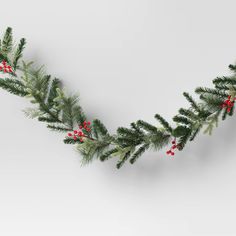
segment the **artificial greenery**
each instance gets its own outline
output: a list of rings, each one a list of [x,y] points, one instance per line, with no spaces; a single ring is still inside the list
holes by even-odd
[[[104,161],[114,157],[118,157],[117,168],[123,166],[128,160],[131,164],[135,163],[142,154],[149,149],[158,150],[172,143],[177,150],[182,150],[189,141],[193,141],[202,128],[204,133],[211,134],[215,126],[217,127],[219,119],[225,120],[228,117],[233,115],[234,111],[234,102],[236,94],[236,65],[230,65],[231,76],[216,77],[213,81],[214,88],[207,88],[199,87],[195,91],[199,96],[199,101],[195,101],[191,95],[185,92],[183,94],[189,103],[190,107],[179,109],[178,114],[173,117],[173,124],[171,124],[158,114],[154,115],[158,123],[152,124],[142,120],[131,123],[130,128],[118,127],[116,134],[110,134],[102,122],[98,119],[94,119],[91,124],[91,128],[83,129],[83,138],[79,139],[71,137],[68,133],[78,129],[87,119],[80,105],[78,96],[67,94],[59,79],[46,74],[42,67],[36,69],[32,62],[26,62],[22,60],[22,53],[25,47],[26,41],[23,37],[17,46],[13,45],[12,29],[8,27],[0,41],[0,62],[5,61],[13,68],[13,73],[5,73],[9,76],[0,79],[0,87],[5,90],[11,93],[19,96],[28,98],[33,105],[33,107],[25,109],[25,114],[31,118],[37,118],[38,121],[46,123],[47,127],[53,131],[64,132],[66,136],[64,140],[64,144],[71,144],[76,146],[76,150],[82,155],[82,162],[87,163],[97,158]],[[175,154],[171,151],[166,153]],[[227,109],[228,104],[232,105]]]

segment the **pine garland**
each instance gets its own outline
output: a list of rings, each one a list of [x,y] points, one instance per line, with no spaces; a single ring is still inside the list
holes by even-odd
[[[25,114],[31,118],[37,118],[39,122],[44,122],[50,130],[65,133],[64,143],[75,145],[76,149],[82,156],[82,163],[88,163],[97,158],[104,161],[114,157],[118,157],[117,168],[122,167],[128,160],[132,165],[149,149],[159,150],[171,144],[170,148],[165,152],[169,155],[174,156],[176,150],[182,150],[189,141],[193,141],[202,129],[204,133],[211,134],[214,128],[218,126],[219,119],[224,120],[234,114],[234,105],[236,98],[236,65],[228,65],[233,75],[229,76],[217,77],[213,82],[214,88],[197,87],[195,91],[199,96],[199,102],[195,101],[191,95],[186,92],[182,93],[190,104],[189,108],[180,108],[177,115],[173,116],[174,126],[170,125],[168,121],[158,114],[154,115],[159,124],[151,124],[145,121],[141,120],[131,123],[129,128],[123,127],[118,128],[116,134],[110,134],[105,126],[100,120],[96,119],[89,122],[81,106],[77,95],[67,94],[59,79],[46,74],[42,67],[36,69],[32,62],[27,63],[22,59],[24,50],[26,43],[26,39],[22,38],[16,48],[13,44],[12,30],[9,26],[6,30],[0,43],[0,74],[6,77],[0,77],[0,87],[5,90],[18,96],[28,98],[35,107],[25,109]]]

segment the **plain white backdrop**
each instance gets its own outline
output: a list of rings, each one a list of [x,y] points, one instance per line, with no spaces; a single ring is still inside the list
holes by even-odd
[[[211,137],[201,135],[174,158],[167,157],[164,150],[160,152],[148,152],[134,165],[127,164],[120,170],[115,170],[116,159],[105,163],[97,161],[86,167],[80,167],[80,157],[73,148],[62,143],[63,136],[49,131],[43,124],[25,117],[22,110],[31,105],[26,101],[0,90],[1,117],[0,115],[0,234],[6,236],[79,236],[126,236],[205,235],[236,235],[235,217],[236,205],[236,168],[235,147],[236,137],[235,116],[221,124]],[[228,0],[177,0],[115,0],[19,1],[13,0],[9,2],[1,2],[0,27],[2,34],[7,26],[13,27],[16,40],[26,36],[28,44],[25,53],[25,59],[46,65],[46,70],[53,75],[62,79],[70,92],[80,92],[81,102],[90,119],[100,118],[113,133],[118,126],[128,126],[130,122],[140,119],[155,122],[153,115],[158,112],[170,121],[180,107],[188,105],[182,95],[183,91],[193,92],[196,86],[210,86],[213,78],[228,73],[227,65],[236,61],[236,43],[235,14],[236,2]]]

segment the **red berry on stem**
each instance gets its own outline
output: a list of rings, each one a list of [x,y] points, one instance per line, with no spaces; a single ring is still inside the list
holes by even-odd
[[[76,142],[77,138],[75,135],[73,138]]]
[[[68,136],[72,136],[72,134],[70,133],[68,133]]]

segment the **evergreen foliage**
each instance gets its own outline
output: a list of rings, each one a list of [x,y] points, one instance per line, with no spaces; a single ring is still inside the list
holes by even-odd
[[[132,165],[149,149],[159,150],[168,145],[173,138],[177,149],[182,150],[189,141],[193,141],[203,128],[203,133],[212,134],[214,128],[218,126],[219,119],[224,120],[234,114],[234,106],[226,109],[223,105],[227,99],[234,105],[234,101],[236,96],[236,65],[230,65],[229,68],[233,74],[229,76],[218,77],[213,80],[213,88],[198,87],[195,91],[199,97],[199,101],[195,101],[189,93],[185,92],[183,94],[191,106],[187,108],[180,108],[178,112],[173,118],[173,125],[157,113],[155,117],[158,123],[154,124],[141,120],[131,123],[129,127],[119,127],[114,135],[110,135],[104,124],[99,119],[94,119],[92,122],[91,130],[84,130],[83,140],[66,136],[63,143],[75,145],[76,149],[82,156],[82,163],[86,164],[97,158],[103,161],[116,157],[118,157],[117,168],[121,168],[128,160]],[[13,46],[12,29],[8,27],[3,37],[0,41],[0,62],[4,60],[12,67],[13,72],[8,74],[8,78],[0,79],[0,87],[5,90],[18,96],[28,98],[34,107],[27,108],[24,112],[29,118],[37,118],[39,122],[44,122],[50,130],[61,132],[66,135],[69,132],[73,132],[87,120],[77,95],[68,95],[60,80],[45,73],[43,67],[38,68],[31,62],[27,63],[22,60],[24,50],[26,42],[24,38],[20,40],[19,45]]]
[[[8,27],[6,30],[2,40],[1,47],[1,54],[4,54],[2,55],[7,56],[9,52],[10,53],[12,50],[13,43],[12,32],[12,28]]]

